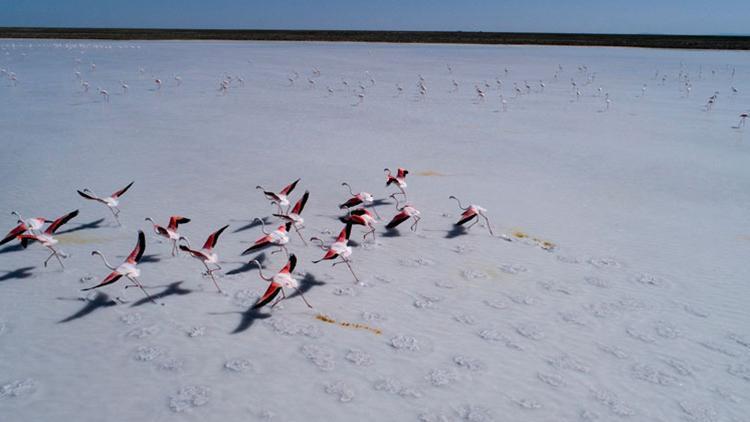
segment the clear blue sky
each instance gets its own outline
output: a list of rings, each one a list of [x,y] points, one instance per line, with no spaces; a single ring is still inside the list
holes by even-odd
[[[320,0],[212,0],[0,0],[0,26],[116,27],[168,28],[291,29],[430,30],[537,32],[642,33],[695,34],[750,34],[750,0],[557,0],[471,0],[459,1],[437,0]]]

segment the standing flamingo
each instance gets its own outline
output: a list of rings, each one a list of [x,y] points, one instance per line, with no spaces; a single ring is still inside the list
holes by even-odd
[[[400,190],[405,199],[407,196],[405,190],[407,186],[406,181],[406,175],[410,172],[402,168],[397,168],[397,174],[394,178],[390,169],[386,168],[384,170],[386,173],[387,180],[386,181],[386,186],[388,186],[395,183]]]
[[[289,194],[293,191],[300,179],[299,178],[293,182],[282,189],[279,193],[275,193],[270,191],[266,191],[262,186],[259,185],[255,188],[262,190],[266,198],[270,201],[275,202],[279,209],[279,213],[281,214],[285,213],[281,206],[287,207],[287,211],[290,204],[288,197]]]
[[[102,198],[93,193],[90,189],[86,188],[77,191],[79,195],[87,199],[100,202],[108,206],[119,226],[121,226],[119,219],[120,208],[118,208],[119,202],[119,198],[135,183],[131,181],[128,185],[112,194],[111,196]]]
[[[288,222],[279,226],[277,229],[270,233],[265,231],[265,224],[263,220],[258,218],[254,219],[260,221],[262,226],[261,229],[264,234],[264,236],[256,240],[253,245],[242,252],[242,255],[246,255],[254,251],[273,245],[278,246],[279,250],[283,250],[288,257],[289,255],[288,251],[285,245],[289,242],[288,231],[290,230],[292,223]]]
[[[398,212],[386,226],[387,229],[392,229],[396,227],[411,217],[414,221],[410,228],[412,231],[416,231],[417,225],[421,219],[420,215],[420,211],[407,202],[403,207],[399,207],[398,199],[396,206]],[[395,193],[390,196],[395,199]]]
[[[260,262],[257,260],[250,261],[255,263],[258,267],[259,274],[262,279],[271,282],[264,294],[251,309],[257,309],[262,307],[269,303],[281,292],[282,297],[277,300],[271,307],[272,308],[282,300],[287,298],[283,289],[284,287],[293,289],[297,292],[308,307],[312,307],[299,289],[299,284],[297,280],[293,278],[292,273],[296,265],[297,259],[293,253],[289,258],[287,263],[275,276],[268,278],[263,275]]]
[[[141,273],[137,266],[142,257],[145,250],[145,236],[144,232],[139,230],[137,244],[123,263],[117,267],[110,265],[105,256],[98,250],[92,251],[91,256],[96,255],[100,256],[104,263],[112,272],[104,278],[104,280],[97,285],[87,288],[81,290],[86,291],[99,288],[111,284],[115,282],[123,276],[129,279],[133,284],[133,286],[139,287],[145,295],[151,302],[156,303],[152,297],[147,293],[137,278]]]
[[[187,223],[191,221],[189,218],[178,216],[171,216],[167,227],[166,228],[155,223],[149,216],[144,219],[152,223],[154,231],[156,234],[172,241],[172,249],[171,253],[173,257],[177,255],[177,243],[181,236],[177,231],[178,225]]]
[[[54,256],[60,264],[63,269],[64,267],[61,258],[65,258],[68,256],[52,247],[59,242],[53,235],[57,229],[78,215],[79,210],[75,210],[53,221],[43,233],[36,234],[34,233],[24,234],[22,233],[17,236],[21,242],[22,247],[26,248],[29,240],[39,241],[43,246],[48,248],[51,252],[50,256],[44,261],[44,266],[46,267],[49,260]]]
[[[41,217],[24,219],[16,211],[12,211],[11,215],[15,215],[18,219],[18,225],[8,232],[8,234],[0,241],[0,245],[7,243],[27,231],[31,232],[32,234],[36,231],[41,230],[45,223],[51,223],[52,221]]]
[[[461,217],[459,221],[455,223],[456,226],[460,226],[476,218],[476,220],[466,227],[469,229],[475,224],[479,221],[480,216],[485,219],[490,234],[494,236],[489,219],[488,218],[485,213],[487,210],[479,205],[471,204],[467,207],[463,207],[459,199],[452,195],[448,199],[453,199],[457,202],[459,207],[463,210]]]
[[[744,112],[739,115],[740,119],[739,124],[735,127],[740,128],[744,126],[749,114],[746,112]]]
[[[341,209],[345,209],[349,210],[353,207],[362,204],[365,206],[374,204],[374,199],[372,194],[363,191],[355,194],[352,190],[350,185],[346,182],[342,182],[341,186],[346,186],[352,196],[352,197],[345,202],[338,206]],[[374,206],[372,208],[376,215],[380,218]]]
[[[213,275],[213,271],[221,270],[221,267],[218,263],[218,255],[213,250],[222,232],[230,226],[226,225],[209,235],[201,250],[194,250],[190,248],[189,243],[186,238],[182,237],[184,239],[188,242],[188,246],[180,245],[179,248],[184,251],[189,253],[193,257],[200,260],[206,268],[206,274],[210,276],[214,283],[219,293],[223,293],[218,285]],[[209,268],[208,263],[213,265],[217,268],[211,269]]]
[[[302,212],[309,197],[309,191],[305,191],[303,195],[295,204],[291,211],[287,214],[272,214],[275,216],[292,223],[292,226],[298,234],[300,238],[303,242],[303,244],[307,245],[300,231],[304,226],[304,220],[301,216],[301,212]]]
[[[310,241],[318,241],[320,248],[327,251],[321,259],[311,262],[316,263],[326,260],[332,260],[338,258],[342,259],[332,264],[334,266],[338,264],[345,263],[357,282],[360,281],[351,267],[350,258],[352,250],[348,243],[351,232],[352,223],[347,223],[345,227],[340,233],[338,237],[334,243],[327,247],[324,245],[322,240],[316,237],[312,237]]]

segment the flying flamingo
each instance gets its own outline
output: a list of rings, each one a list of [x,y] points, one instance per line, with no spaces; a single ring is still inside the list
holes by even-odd
[[[48,248],[51,252],[50,256],[44,261],[44,266],[46,267],[49,260],[54,256],[60,264],[63,269],[64,267],[61,257],[65,258],[68,256],[52,247],[59,242],[53,235],[57,229],[78,215],[79,210],[75,210],[53,221],[43,233],[37,234],[32,233],[26,234],[22,233],[17,236],[20,241],[22,246],[26,248],[29,240],[39,241],[43,246]]]
[[[121,226],[119,219],[120,208],[118,208],[119,202],[119,198],[132,186],[134,182],[130,182],[127,186],[113,193],[111,196],[102,198],[93,193],[90,189],[86,188],[82,190],[77,190],[78,194],[86,199],[97,201],[102,203],[108,206],[119,226]]]
[[[320,242],[319,246],[324,250],[326,250],[326,254],[321,259],[311,262],[316,263],[326,260],[332,260],[338,258],[342,260],[332,263],[333,266],[343,263],[347,265],[355,279],[358,283],[360,281],[354,272],[351,266],[349,257],[351,256],[352,250],[348,243],[351,232],[352,223],[347,223],[345,227],[340,233],[338,237],[334,243],[327,247],[324,245],[322,240],[316,237],[313,237],[309,240]]]
[[[162,81],[158,78],[157,78],[153,80],[157,86],[156,90],[160,90],[162,85]]]
[[[479,221],[480,216],[485,219],[490,234],[494,236],[489,220],[485,213],[487,210],[479,205],[471,204],[467,207],[463,207],[459,199],[452,195],[448,199],[454,199],[458,204],[458,205],[463,211],[461,215],[461,219],[455,223],[456,226],[460,226],[476,218],[476,220],[466,227],[469,229],[475,224]]]
[[[392,229],[396,227],[402,223],[412,217],[414,221],[410,228],[412,231],[416,231],[417,225],[421,219],[419,211],[407,202],[403,207],[399,207],[398,199],[396,205],[398,212],[386,226],[387,229]],[[390,196],[395,199],[395,193]]]
[[[117,267],[110,265],[105,256],[98,250],[92,251],[90,255],[99,255],[107,268],[109,268],[112,272],[104,278],[104,280],[97,285],[87,288],[81,290],[86,291],[99,288],[111,284],[115,282],[123,276],[129,279],[133,284],[133,286],[139,287],[145,295],[151,302],[156,303],[153,298],[149,295],[138,280],[141,272],[136,266],[141,259],[145,250],[145,237],[144,232],[139,230],[137,244],[123,263]]]
[[[341,186],[346,186],[352,196],[352,197],[345,202],[338,206],[341,209],[346,209],[348,210],[355,206],[362,204],[366,206],[367,205],[371,205],[375,202],[372,194],[363,191],[355,194],[352,190],[350,185],[346,182],[342,182]],[[379,219],[380,217],[373,206],[373,212],[374,210]]]
[[[347,217],[345,217],[344,221],[349,224],[356,225],[362,225],[370,230],[363,235],[363,240],[366,240],[367,235],[371,234],[374,241],[375,237],[375,229],[374,225],[378,222],[368,210],[362,207],[351,211]]]
[[[288,197],[289,194],[293,191],[300,179],[299,178],[293,182],[282,189],[279,193],[275,193],[270,191],[266,191],[262,186],[259,185],[255,188],[262,190],[266,198],[270,201],[275,202],[279,209],[279,214],[285,214],[281,206],[287,206],[287,212],[290,205]]]
[[[293,278],[292,273],[296,265],[297,260],[296,255],[291,254],[287,263],[277,274],[272,277],[268,278],[263,275],[260,262],[257,260],[250,261],[255,263],[258,267],[259,274],[262,279],[271,283],[264,294],[251,309],[257,309],[262,307],[269,303],[281,292],[282,297],[277,300],[271,307],[272,308],[282,300],[287,298],[283,289],[284,287],[296,290],[302,299],[309,308],[313,308],[312,307],[299,289],[299,284],[297,280]]]
[[[110,102],[109,101],[110,96],[107,90],[100,88],[98,88],[98,91],[100,95],[102,95],[106,102]]]
[[[397,174],[394,178],[390,169],[386,168],[384,170],[386,173],[387,180],[386,181],[386,186],[388,186],[395,183],[400,190],[405,199],[407,196],[405,190],[407,186],[405,178],[409,171],[402,168],[397,168]]]
[[[302,236],[300,231],[304,226],[304,220],[300,215],[304,208],[307,201],[309,197],[309,191],[305,191],[303,195],[295,204],[291,211],[287,214],[272,214],[275,216],[292,223],[292,225],[305,245],[308,245]]]
[[[152,223],[154,231],[156,234],[172,241],[172,249],[171,253],[173,257],[177,255],[177,242],[182,237],[177,231],[178,225],[189,223],[191,219],[179,216],[171,216],[167,227],[166,228],[155,223],[149,216],[144,219]]]
[[[246,255],[256,250],[272,245],[279,246],[279,251],[283,250],[288,257],[289,255],[288,251],[285,245],[289,242],[288,232],[291,228],[292,222],[288,222],[279,226],[277,229],[269,233],[265,229],[265,224],[262,219],[258,218],[254,219],[260,221],[262,226],[261,229],[264,234],[264,236],[256,240],[253,245],[242,252],[242,255]]]
[[[188,238],[181,237],[188,242],[188,246],[180,245],[179,248],[184,251],[189,253],[193,257],[200,260],[206,268],[206,272],[212,279],[219,293],[223,293],[218,285],[213,275],[213,271],[221,270],[221,267],[218,263],[218,255],[213,250],[221,233],[230,225],[226,225],[210,235],[205,242],[201,250],[196,250],[190,249]],[[209,268],[208,263],[217,266],[213,269]]]
[[[8,232],[8,234],[0,241],[0,245],[7,243],[27,231],[32,232],[41,230],[45,223],[51,223],[52,221],[41,217],[25,219],[25,221],[16,211],[12,211],[11,215],[15,215],[18,219],[18,225]]]

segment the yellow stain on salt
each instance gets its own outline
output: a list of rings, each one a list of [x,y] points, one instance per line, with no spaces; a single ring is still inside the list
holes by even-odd
[[[515,230],[512,234],[514,238],[523,239],[529,239],[536,243],[542,249],[547,251],[551,251],[555,249],[556,245],[555,243],[550,241],[531,236],[524,232],[519,230]]]
[[[336,325],[347,328],[351,328],[364,330],[369,331],[377,335],[382,334],[382,330],[377,328],[371,327],[365,324],[347,322],[345,321],[338,321],[328,316],[321,314],[317,314],[315,317],[316,319],[327,323]]]
[[[427,171],[422,171],[417,173],[417,175],[431,177],[439,177],[446,176],[448,175],[432,170],[425,170]]]

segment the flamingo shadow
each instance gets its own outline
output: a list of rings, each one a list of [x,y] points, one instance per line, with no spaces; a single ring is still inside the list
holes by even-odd
[[[24,249],[20,243],[13,245],[9,245],[1,249],[0,250],[0,254],[19,251]]]
[[[265,319],[271,317],[271,313],[264,313],[259,309],[254,309],[251,307],[245,311],[239,312],[232,312],[210,313],[212,315],[221,315],[237,313],[241,314],[241,318],[240,322],[237,326],[230,334],[237,334],[243,332],[247,330],[254,324],[256,320],[260,320]]]
[[[168,284],[164,290],[158,293],[150,296],[155,300],[162,299],[165,297],[177,295],[180,296],[190,294],[194,290],[186,289],[179,286],[184,282],[182,281],[179,281]],[[131,307],[141,306],[147,303],[151,303],[151,299],[145,297],[133,303]],[[153,286],[156,287],[163,287],[161,286]]]
[[[140,263],[156,263],[161,261],[161,258],[157,257],[160,255],[156,254],[149,254],[147,255],[143,255],[141,258]]]
[[[464,235],[468,234],[468,230],[464,226],[460,225],[454,225],[452,229],[448,231],[447,232],[445,236],[446,239],[451,239]]]
[[[397,228],[394,228],[390,229],[386,229],[386,231],[380,235],[383,237],[390,238],[396,237],[400,237],[402,235],[401,234]]]
[[[109,298],[109,296],[99,291],[93,300],[89,300],[81,298],[74,299],[84,301],[87,303],[79,311],[57,322],[59,323],[66,323],[81,318],[90,314],[98,309],[107,307],[116,306],[117,302]]]
[[[106,220],[103,218],[87,223],[83,223],[71,228],[57,233],[58,235],[70,233],[84,230],[95,229],[102,227],[102,223]]]
[[[233,231],[233,233],[237,233],[243,231],[248,230],[261,225],[261,223],[254,219],[251,222],[241,227],[240,227]],[[263,223],[266,224],[270,224],[270,218],[266,216],[262,218]]]
[[[266,256],[265,252],[262,252],[253,259],[239,267],[229,271],[224,274],[229,275],[234,275],[239,274],[250,271],[257,268],[257,264],[254,263],[253,260],[258,260],[261,264],[262,268],[266,260]]]
[[[0,282],[1,282],[13,279],[23,279],[28,278],[32,276],[31,270],[32,270],[36,267],[30,266],[32,267],[24,267],[20,268],[10,271],[2,271],[7,274],[0,276]]]
[[[326,282],[319,280],[311,273],[307,272],[303,278],[299,282],[299,288],[288,296],[288,298],[292,298],[300,295],[300,291],[303,295],[312,289],[317,286],[321,286],[326,284]]]

